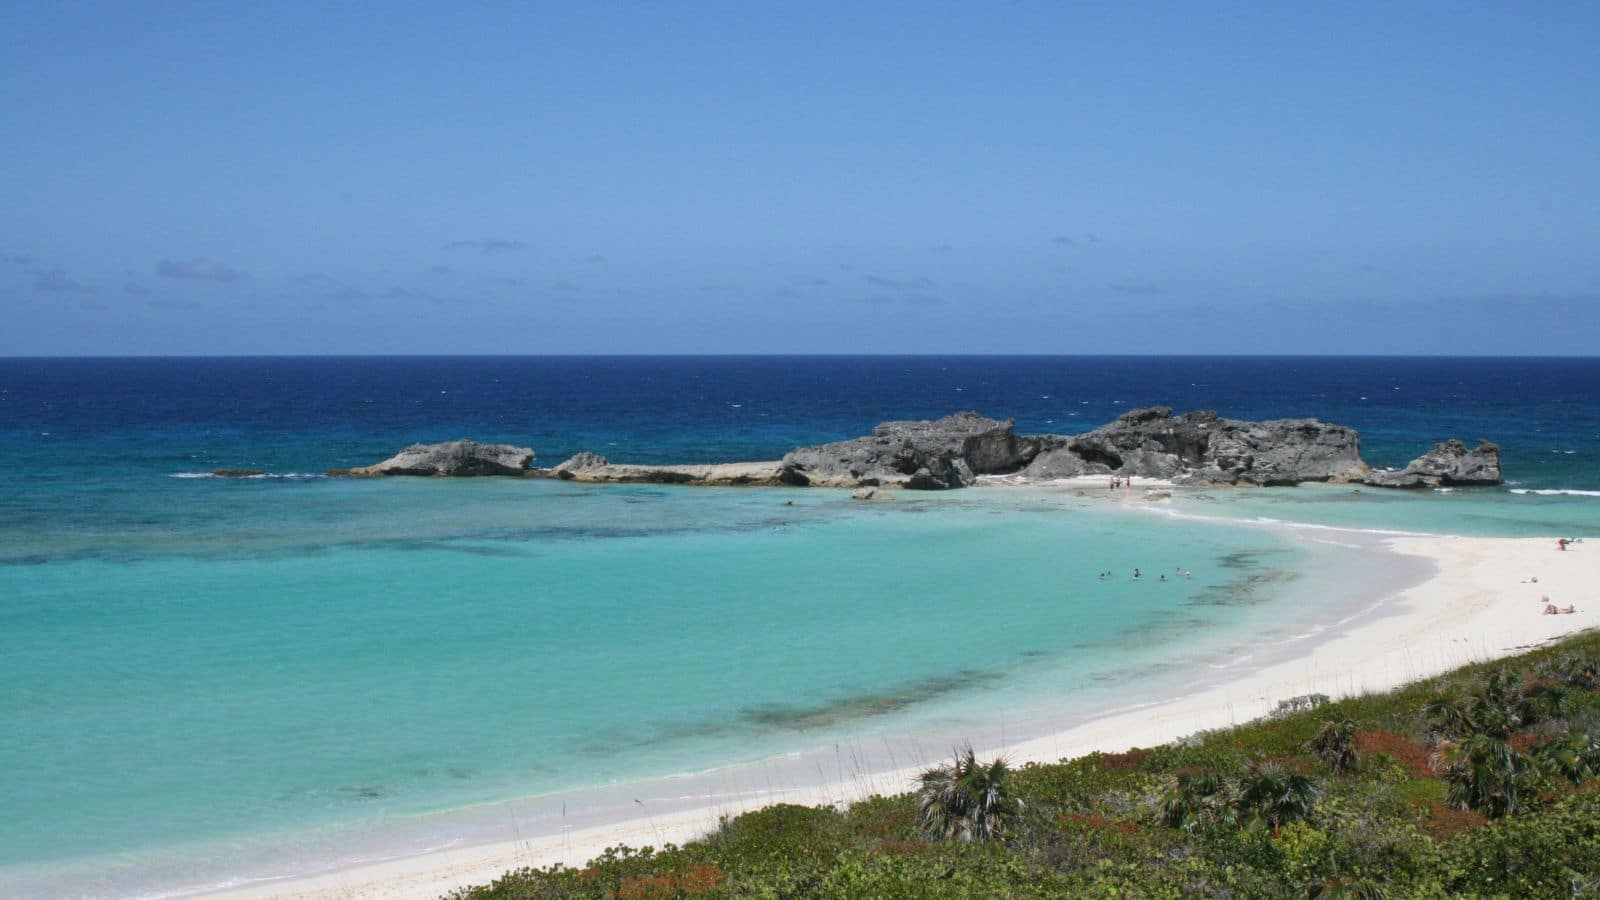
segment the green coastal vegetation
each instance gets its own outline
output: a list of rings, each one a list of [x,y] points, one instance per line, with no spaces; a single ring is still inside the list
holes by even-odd
[[[1015,768],[959,748],[951,762],[924,773],[914,792],[865,800],[844,809],[776,805],[725,820],[714,834],[682,846],[610,849],[585,866],[524,869],[452,895],[453,900],[504,898],[1221,896],[1264,897],[1600,896],[1600,633],[1587,632],[1515,657],[1474,665],[1387,693],[1331,702],[1319,695],[1295,698],[1262,720],[1154,747]]]

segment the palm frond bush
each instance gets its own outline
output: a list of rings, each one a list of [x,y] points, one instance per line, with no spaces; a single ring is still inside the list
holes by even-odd
[[[917,823],[920,834],[929,839],[945,839],[969,842],[992,840],[1002,836],[1021,812],[1022,802],[1010,793],[1010,769],[1003,758],[997,758],[986,764],[978,762],[970,744],[957,749],[952,763],[927,770],[920,777]]]
[[[1544,668],[1547,675],[1574,689],[1590,691],[1600,690],[1600,657],[1580,652],[1567,653]]]
[[[1531,760],[1503,740],[1489,734],[1474,734],[1445,749],[1442,755],[1441,777],[1446,781],[1446,799],[1456,809],[1471,810],[1492,818],[1496,818],[1517,813],[1527,804],[1535,771]]]
[[[1600,776],[1600,739],[1589,733],[1570,732],[1537,745],[1532,752],[1534,763],[1544,774],[1554,780],[1564,780],[1573,784],[1578,784]]]
[[[1275,831],[1290,822],[1306,820],[1310,817],[1317,792],[1315,782],[1308,776],[1289,765],[1278,761],[1258,761],[1250,765],[1240,782],[1235,807],[1242,824],[1264,826]]]
[[[1168,827],[1186,831],[1195,831],[1205,826],[1221,822],[1228,807],[1227,782],[1214,770],[1195,773],[1189,772],[1178,775],[1175,785],[1164,797],[1161,804],[1161,821]]]
[[[1355,736],[1358,729],[1354,721],[1347,719],[1325,721],[1318,733],[1309,743],[1309,749],[1331,767],[1336,776],[1353,768],[1359,763]]]

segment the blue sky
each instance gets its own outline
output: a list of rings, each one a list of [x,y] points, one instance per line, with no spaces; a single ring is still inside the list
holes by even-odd
[[[0,15],[0,355],[314,353],[1595,353],[1600,313],[1600,4],[871,4],[412,4],[4,3]]]

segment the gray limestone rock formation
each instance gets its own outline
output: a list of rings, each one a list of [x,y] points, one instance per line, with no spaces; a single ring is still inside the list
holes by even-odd
[[[603,456],[587,451],[581,451],[551,469],[550,473],[557,478],[563,480],[569,480],[574,478],[576,472],[603,467],[609,464],[608,460]]]
[[[1068,478],[1086,475],[1097,475],[1110,474],[1112,470],[1109,466],[1103,463],[1088,461],[1071,450],[1064,446],[1039,453],[1023,471],[1023,475],[1031,479],[1049,479]]]
[[[975,412],[961,412],[935,420],[884,422],[866,437],[795,449],[778,462],[665,465],[614,464],[598,454],[580,452],[549,470],[529,470],[535,455],[532,449],[464,440],[414,445],[375,465],[329,473],[359,477],[398,475],[432,476],[533,475],[588,482],[634,482],[715,485],[775,485],[944,490],[971,486],[981,475],[1017,473],[1036,480],[1092,475],[1134,476],[1186,483],[1229,485],[1291,485],[1306,481],[1361,482],[1385,488],[1493,484],[1501,483],[1499,447],[1486,442],[1470,451],[1457,439],[1440,443],[1402,470],[1371,471],[1360,457],[1359,436],[1351,429],[1310,419],[1285,419],[1254,422],[1224,418],[1209,410],[1175,415],[1168,406],[1132,410],[1108,424],[1077,436],[1015,434],[1014,421],[990,419]],[[223,470],[217,474],[244,476],[245,470]]]
[[[1402,470],[1374,470],[1366,480],[1368,484],[1381,487],[1413,488],[1447,486],[1492,485],[1501,483],[1500,450],[1497,445],[1483,440],[1476,449],[1469,451],[1461,440],[1451,439],[1437,444],[1426,453],[1414,460]]]
[[[1220,484],[1292,484],[1304,481],[1347,481],[1363,479],[1368,471],[1359,454],[1359,437],[1353,430],[1307,418],[1251,422],[1223,418],[1210,410],[1173,415],[1171,408],[1158,406],[1129,411],[1110,424],[1065,440],[1064,449],[1041,452],[1024,473],[1031,477],[1053,478],[1084,474],[1110,474]]]
[[[332,472],[328,474],[357,477],[406,476],[440,476],[457,477],[480,476],[522,476],[536,456],[532,449],[501,444],[485,444],[466,439],[440,443],[411,445],[387,460],[368,466]]]
[[[990,419],[973,412],[961,412],[935,420],[886,422],[876,427],[870,436],[797,449],[784,456],[780,478],[785,483],[851,487],[866,481],[928,490],[958,488],[971,484],[978,474],[1014,472],[1030,461],[1043,445],[1039,439],[1019,438],[1014,431],[1014,422]]]

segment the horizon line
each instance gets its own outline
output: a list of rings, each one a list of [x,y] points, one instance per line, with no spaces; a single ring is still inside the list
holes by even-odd
[[[1600,355],[1552,354],[1350,353],[1025,353],[847,353],[796,352],[792,353],[713,353],[663,352],[659,353],[257,353],[223,354],[92,354],[0,355],[0,361],[172,360],[382,359],[794,359],[798,358],[871,359],[967,358],[976,359],[1092,359],[1115,358],[1150,359],[1438,359],[1461,360],[1599,360]]]

